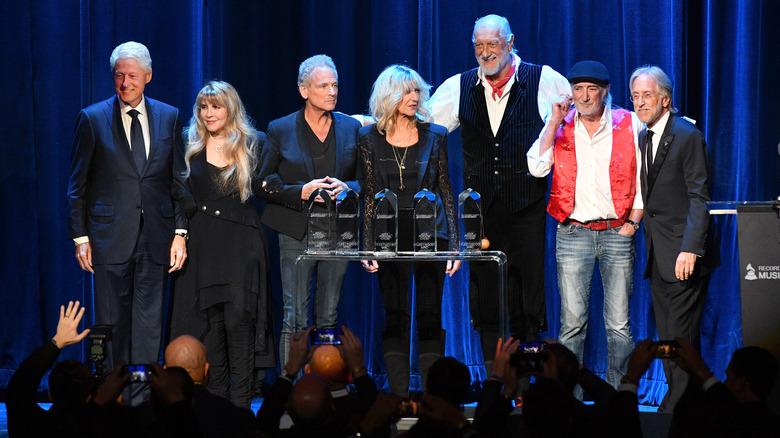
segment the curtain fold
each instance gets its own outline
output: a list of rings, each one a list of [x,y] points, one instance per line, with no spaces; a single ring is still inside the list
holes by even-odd
[[[402,63],[417,69],[434,88],[452,75],[477,66],[470,40],[474,19],[494,12],[509,18],[519,56],[529,62],[548,65],[564,75],[576,61],[596,58],[609,68],[614,103],[630,109],[628,82],[632,70],[643,64],[658,64],[674,81],[674,103],[683,115],[695,118],[707,141],[712,171],[714,200],[767,200],[780,194],[780,162],[776,151],[780,133],[779,89],[774,80],[780,65],[775,42],[780,41],[780,3],[758,0],[732,2],[663,0],[559,1],[463,1],[413,0],[252,2],[179,0],[175,2],[70,0],[35,2],[6,2],[0,21],[0,44],[7,49],[0,78],[9,93],[0,109],[2,188],[4,243],[2,247],[0,342],[0,384],[3,388],[22,359],[55,331],[60,304],[77,299],[91,308],[91,278],[79,270],[67,232],[68,208],[66,194],[73,129],[79,109],[114,94],[107,58],[116,44],[133,39],[147,45],[152,54],[154,74],[146,94],[178,107],[183,124],[188,124],[195,95],[207,79],[222,79],[234,84],[260,131],[271,121],[303,106],[296,87],[297,67],[304,58],[322,52],[333,57],[339,72],[340,91],[337,109],[348,114],[365,113],[373,79],[389,64]],[[741,346],[739,275],[735,216],[713,218],[723,265],[712,276],[702,327],[702,348],[705,359],[721,379],[731,352]],[[381,331],[384,323],[381,300],[375,278],[354,265],[348,271],[339,308],[341,319],[360,335],[369,359],[369,368],[382,382]],[[471,366],[474,378],[484,378],[478,338],[470,327],[467,296],[468,268],[446,281],[443,323],[448,335],[447,352]],[[642,278],[647,257],[642,232],[636,237],[637,251],[631,313],[634,339],[656,337],[648,282]],[[606,368],[606,342],[601,311],[604,299],[597,270],[593,284],[585,365],[602,375]],[[549,330],[544,336],[557,337],[560,313],[555,262],[555,221],[548,217],[545,269]],[[643,402],[657,404],[665,390],[660,364],[654,364],[639,388]],[[455,191],[463,190],[461,141],[457,132],[449,137],[450,170]],[[281,319],[277,248],[272,233],[269,237],[277,329]],[[63,358],[85,358],[85,345],[66,349]]]

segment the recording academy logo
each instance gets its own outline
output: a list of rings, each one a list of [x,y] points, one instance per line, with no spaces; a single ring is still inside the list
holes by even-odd
[[[780,280],[780,266],[769,266],[759,265],[757,269],[752,266],[749,262],[746,267],[746,271],[745,280]]]
[[[755,270],[749,262],[746,268],[747,273],[745,277],[746,280],[756,280],[757,278]]]

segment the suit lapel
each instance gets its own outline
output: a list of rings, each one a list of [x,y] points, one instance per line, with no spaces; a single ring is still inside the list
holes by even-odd
[[[341,179],[341,161],[343,154],[342,153],[344,146],[342,139],[347,137],[342,137],[339,133],[340,128],[341,118],[336,112],[331,112],[332,116],[332,122],[334,125],[334,131],[336,150],[335,160],[334,173],[333,177]]]
[[[140,176],[140,172],[136,168],[135,162],[132,156],[129,143],[124,128],[119,101],[115,96],[112,102],[108,102],[104,111],[111,129],[113,139],[113,143],[118,150],[118,152]]]
[[[418,165],[417,172],[418,177],[416,193],[420,191],[426,176],[426,172],[431,154],[432,144],[430,132],[419,124],[418,125],[418,146],[419,144],[417,161]]]
[[[296,132],[297,140],[302,159],[310,180],[314,180],[315,176],[311,155],[311,151],[308,143],[307,128],[303,109],[301,109],[296,117]]]
[[[149,135],[150,139],[149,152],[145,167],[141,174],[141,175],[145,174],[157,151],[157,136],[160,131],[161,116],[160,113],[160,106],[155,104],[150,98],[145,98],[149,128]]]
[[[653,165],[648,176],[648,190],[652,190],[652,187],[655,181],[672,144],[675,134],[670,131],[672,131],[675,118],[672,114],[669,119],[659,143],[658,149],[653,160]]]

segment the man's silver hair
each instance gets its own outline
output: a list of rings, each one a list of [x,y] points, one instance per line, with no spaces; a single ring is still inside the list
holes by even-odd
[[[110,67],[112,72],[114,72],[117,61],[121,59],[132,59],[136,60],[141,68],[147,73],[152,72],[152,61],[149,51],[146,46],[140,43],[130,41],[119,45],[113,51],[110,57]]]
[[[298,72],[298,86],[303,86],[307,87],[310,85],[313,70],[318,67],[326,67],[332,69],[338,82],[338,74],[332,58],[324,54],[319,54],[306,59],[300,64]]]
[[[633,89],[633,84],[638,77],[642,75],[646,75],[653,79],[658,87],[661,98],[665,97],[669,97],[669,111],[674,115],[677,111],[673,104],[673,87],[672,82],[666,73],[659,67],[655,65],[645,65],[635,69],[630,78],[629,91],[631,93]]]
[[[475,43],[475,34],[478,28],[485,27],[489,27],[498,28],[500,38],[507,42],[512,39],[513,35],[507,18],[495,14],[491,14],[480,18],[475,21],[472,37],[472,43]],[[512,53],[516,53],[516,50],[513,44]]]

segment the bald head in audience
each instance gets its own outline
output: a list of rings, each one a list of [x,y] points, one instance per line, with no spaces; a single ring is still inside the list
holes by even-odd
[[[295,425],[301,427],[315,427],[324,423],[333,411],[333,406],[330,392],[328,387],[328,383],[323,377],[313,374],[306,374],[299,379],[294,386],[288,402],[287,409]]]
[[[165,351],[164,359],[165,361],[165,367],[180,367],[185,369],[195,383],[202,384],[206,382],[209,366],[207,359],[207,351],[203,343],[197,339],[189,335],[182,335],[171,341]]]

